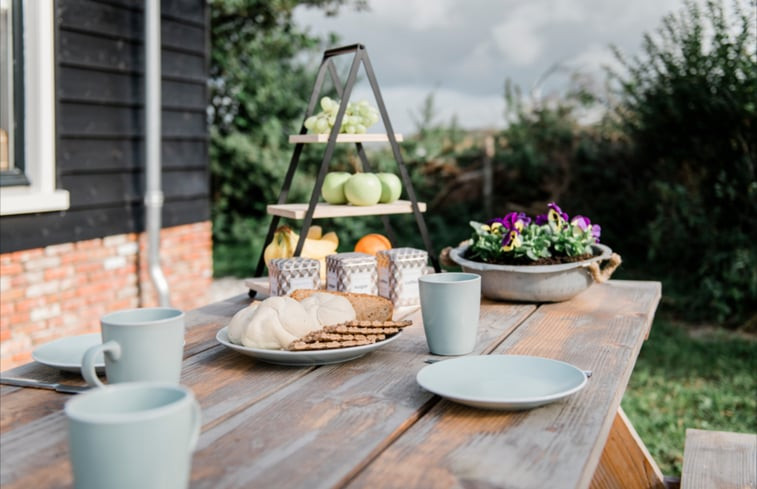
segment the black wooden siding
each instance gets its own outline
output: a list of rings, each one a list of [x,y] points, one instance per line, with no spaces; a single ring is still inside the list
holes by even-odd
[[[1,217],[0,222],[0,253],[144,230],[144,122],[144,87],[143,0],[56,0],[57,187],[69,190],[71,205],[67,211]],[[206,122],[208,43],[208,19],[204,0],[162,0],[162,180],[164,196],[163,227],[210,220],[208,137]]]

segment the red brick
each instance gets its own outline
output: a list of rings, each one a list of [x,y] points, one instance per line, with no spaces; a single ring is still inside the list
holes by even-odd
[[[17,261],[12,262],[0,264],[0,275],[16,275],[22,273],[24,269],[21,263]]]
[[[16,302],[15,307],[18,312],[27,312],[36,307],[45,305],[46,301],[43,297],[35,297],[37,298],[26,299]]]
[[[49,256],[58,256],[67,254],[72,252],[75,248],[73,243],[64,243],[62,244],[52,245],[48,246],[44,249],[44,253]]]
[[[24,297],[25,297],[25,291],[26,291],[25,287],[13,287],[8,290],[3,292],[0,295],[0,299],[2,299],[2,302],[14,302]]]
[[[102,247],[102,240],[98,239],[91,239],[93,240],[80,241],[75,243],[76,250],[91,250]]]
[[[68,265],[66,266],[61,266],[45,270],[43,275],[45,280],[53,280],[72,276],[75,274],[75,270],[73,266]]]
[[[13,325],[26,323],[30,321],[30,314],[28,310],[23,312],[17,312],[8,316],[3,316],[4,324],[12,325],[10,326],[13,327]]]
[[[35,258],[43,255],[44,253],[43,249],[37,248],[38,249],[23,250],[11,253],[11,256],[14,261],[18,261],[23,262],[27,260]]]
[[[16,303],[8,302],[4,302],[0,303],[0,315],[4,315],[3,316],[14,313],[16,311],[15,304]]]

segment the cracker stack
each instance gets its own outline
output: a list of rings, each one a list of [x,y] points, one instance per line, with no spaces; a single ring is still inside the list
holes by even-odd
[[[332,349],[368,345],[385,339],[398,333],[401,329],[411,325],[412,321],[405,320],[401,321],[385,321],[355,320],[324,327],[292,342],[286,349],[292,351],[302,351]]]

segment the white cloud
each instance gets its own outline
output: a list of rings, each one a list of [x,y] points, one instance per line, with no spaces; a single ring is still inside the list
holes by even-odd
[[[504,128],[504,99],[502,95],[476,95],[450,89],[408,85],[381,88],[381,94],[388,112],[393,129],[397,132],[411,134],[417,130],[416,123],[421,105],[429,94],[433,93],[436,112],[433,123],[447,125],[456,117],[458,124],[462,127],[473,129],[482,128]],[[365,99],[374,104],[373,94],[368,86],[358,85],[350,99],[355,100]],[[373,127],[371,131],[380,132],[384,127]]]
[[[526,92],[536,88],[551,93],[566,87],[573,69],[596,78],[599,87],[605,79],[600,65],[616,63],[608,45],[613,44],[631,55],[640,50],[643,33],[655,31],[665,14],[680,11],[684,0],[484,0],[369,0],[369,11],[357,12],[344,7],[336,17],[325,17],[319,9],[299,7],[295,10],[295,21],[315,34],[338,33],[344,44],[359,42],[365,44],[396,129],[405,132],[415,129],[408,112],[416,112],[428,93],[435,91],[441,120],[447,122],[454,112],[464,127],[478,128],[488,124],[499,126],[504,124],[502,90],[505,79],[509,78]],[[552,74],[552,66],[562,67]]]
[[[411,30],[422,31],[432,29],[449,27],[454,17],[450,12],[453,5],[453,0],[379,0],[370,3],[371,11],[379,17],[401,25],[408,26]],[[403,15],[396,15],[401,11]]]
[[[494,26],[491,31],[496,47],[511,61],[518,65],[524,65],[531,64],[544,54],[545,47],[547,40],[546,31],[548,27],[564,23],[573,23],[581,21],[583,16],[580,6],[571,0],[547,0],[545,1],[535,1],[519,5],[506,14],[506,20]]]

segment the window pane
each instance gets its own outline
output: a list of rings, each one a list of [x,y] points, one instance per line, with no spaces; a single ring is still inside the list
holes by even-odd
[[[0,0],[0,171],[5,171],[13,167],[12,158],[13,128],[13,77],[12,54],[13,50],[12,37],[12,23],[13,17],[11,9],[11,0]]]

